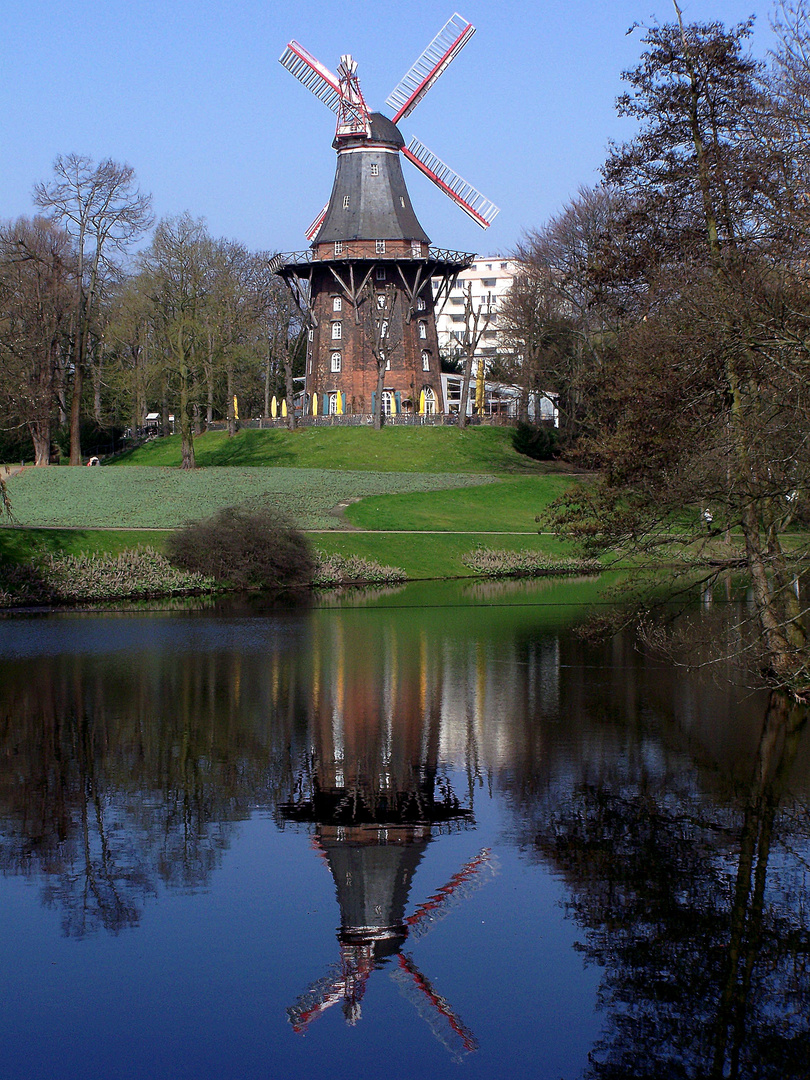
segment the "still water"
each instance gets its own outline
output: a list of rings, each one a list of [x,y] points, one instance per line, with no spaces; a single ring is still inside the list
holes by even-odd
[[[11,1080],[298,1077],[582,1077],[806,1077],[810,1032],[810,740],[806,726],[724,666],[701,678],[647,655],[628,634],[599,647],[583,643],[573,629],[597,597],[594,581],[531,585],[420,585],[284,610],[232,605],[195,610],[17,616],[0,620],[0,887],[2,1076]],[[719,616],[717,604],[692,616],[696,634]]]

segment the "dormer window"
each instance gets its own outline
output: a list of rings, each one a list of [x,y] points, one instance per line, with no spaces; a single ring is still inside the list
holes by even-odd
[[[343,198],[343,207],[344,209],[349,208],[350,202],[350,196],[348,195],[344,195]]]
[[[405,200],[403,196],[400,196],[400,203],[402,208],[405,208]]]
[[[370,171],[372,176],[377,176],[379,172],[379,167],[377,163],[371,163],[370,167]]]

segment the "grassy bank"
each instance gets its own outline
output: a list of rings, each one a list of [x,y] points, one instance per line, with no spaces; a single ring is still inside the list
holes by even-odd
[[[453,427],[384,427],[379,433],[368,427],[336,427],[305,428],[292,432],[282,429],[240,431],[230,440],[225,432],[208,432],[194,439],[196,461],[199,467],[262,467],[309,468],[404,473],[470,472],[503,475],[527,475],[564,470],[563,466],[535,462],[515,451],[511,443],[512,428],[479,426],[460,431]],[[114,466],[180,467],[181,462],[181,438],[177,435],[155,440],[114,460]]]

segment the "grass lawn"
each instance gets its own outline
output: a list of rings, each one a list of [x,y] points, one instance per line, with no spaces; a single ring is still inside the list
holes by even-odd
[[[183,470],[151,467],[120,469],[59,468],[27,469],[11,478],[7,485],[16,522],[26,527],[171,528],[208,516],[224,505],[275,506],[304,528],[341,528],[342,522],[331,512],[339,503],[365,496],[393,492],[433,491],[483,483],[492,478],[472,473],[385,473],[340,471],[331,469],[273,468],[244,468]]]
[[[118,555],[124,551],[139,547],[149,547],[161,551],[169,534],[164,532],[117,530],[71,529],[35,529],[2,527],[0,531],[0,563],[20,563],[28,561],[35,554],[66,554],[71,555],[94,554],[105,554]]]
[[[566,476],[539,476],[502,480],[497,483],[435,493],[392,494],[365,498],[347,508],[345,516],[350,523],[359,528],[378,530],[434,530],[449,531],[464,530],[536,533],[539,527],[534,518],[541,513],[575,481]]]
[[[461,431],[454,427],[406,427],[388,426],[377,432],[368,427],[309,427],[290,432],[285,429],[259,430],[241,430],[230,440],[225,432],[208,432],[194,439],[196,462],[200,467],[251,466],[428,473],[467,472],[520,475],[533,475],[565,469],[552,463],[539,463],[515,452],[511,443],[512,428],[481,425]],[[116,459],[110,465],[179,467],[181,462],[180,435],[155,440]]]
[[[339,534],[311,534],[310,539],[315,549],[323,554],[355,555],[374,560],[382,564],[402,568],[411,580],[471,576],[472,571],[463,565],[462,557],[478,545],[500,549],[515,550],[528,549],[554,555],[570,553],[570,547],[552,537],[533,535],[527,536],[467,534],[462,535],[408,534]]]

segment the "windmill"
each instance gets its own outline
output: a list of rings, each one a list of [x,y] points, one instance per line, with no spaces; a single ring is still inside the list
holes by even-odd
[[[473,262],[472,254],[434,248],[415,215],[402,172],[400,154],[410,161],[483,228],[488,228],[499,209],[414,137],[407,145],[396,124],[408,117],[474,33],[472,25],[454,13],[386,99],[393,118],[368,109],[359,84],[356,60],[344,54],[335,75],[294,40],[288,44],[279,62],[336,115],[337,165],[331,198],[307,231],[310,250],[276,256],[271,267],[286,280],[309,323],[306,381],[307,402],[319,401],[322,412],[355,414],[382,411],[391,418],[418,411],[427,416],[443,411],[434,308],[444,300],[459,272]],[[377,307],[387,312],[384,321],[374,315]],[[369,344],[376,333],[376,349]]]

